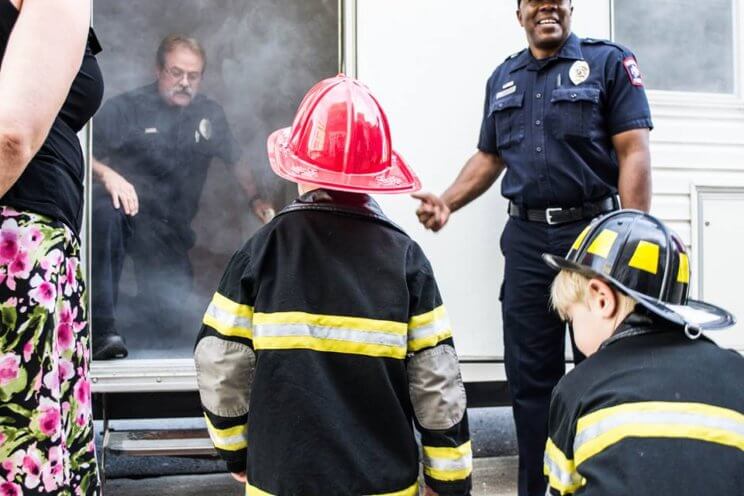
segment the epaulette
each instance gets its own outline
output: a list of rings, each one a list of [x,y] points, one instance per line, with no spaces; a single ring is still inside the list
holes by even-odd
[[[610,40],[603,39],[589,38],[582,38],[581,41],[582,44],[597,45],[604,45],[613,47],[618,49],[624,53],[626,52],[630,53],[630,51],[624,46]]]
[[[517,57],[527,50],[526,48],[524,49],[519,51],[512,54],[507,57],[504,61],[505,62],[509,60],[513,59]]]

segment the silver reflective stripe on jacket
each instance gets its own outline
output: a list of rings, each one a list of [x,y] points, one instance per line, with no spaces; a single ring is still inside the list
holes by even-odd
[[[255,371],[255,353],[245,344],[226,340],[213,336],[208,336],[201,339],[197,345],[194,355],[198,383],[202,404],[208,411],[223,417],[234,417],[246,414],[248,410],[250,395],[250,391]]]

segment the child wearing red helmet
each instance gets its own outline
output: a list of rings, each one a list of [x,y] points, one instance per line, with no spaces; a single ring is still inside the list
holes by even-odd
[[[452,338],[451,326],[428,261],[420,247],[386,217],[368,193],[404,193],[420,189],[419,180],[392,148],[389,126],[382,108],[366,87],[354,79],[342,75],[319,82],[303,99],[292,127],[275,131],[267,141],[271,166],[277,174],[298,184],[302,195],[262,228],[234,255],[207,310],[194,352],[202,404],[212,440],[235,478],[246,482],[248,495],[418,495],[419,454],[413,424],[421,434],[425,482],[430,493],[461,495],[470,494],[472,463],[464,389]]]
[[[626,494],[635,496],[744,494],[744,358],[735,351],[721,349],[701,333],[705,330],[721,329],[733,325],[735,319],[724,309],[688,298],[690,275],[688,255],[681,240],[656,218],[640,211],[620,210],[595,221],[582,232],[565,258],[543,254],[547,263],[560,271],[552,286],[551,301],[561,316],[572,324],[577,347],[589,357],[561,380],[552,394],[544,468],[551,496],[568,494],[602,496]]]

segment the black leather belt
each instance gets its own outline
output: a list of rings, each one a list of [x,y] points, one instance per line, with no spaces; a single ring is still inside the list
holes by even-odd
[[[524,209],[511,202],[509,204],[508,212],[510,216],[516,217],[525,220],[553,225],[561,224],[594,218],[600,214],[614,211],[619,209],[620,207],[617,197],[613,196],[600,201],[587,203],[580,207],[536,209]]]

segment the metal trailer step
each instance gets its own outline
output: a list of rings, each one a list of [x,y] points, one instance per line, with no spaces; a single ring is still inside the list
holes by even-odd
[[[206,430],[198,429],[170,429],[166,430],[139,430],[119,431],[109,430],[104,445],[109,453],[120,455],[137,456],[216,456],[217,454]]]

